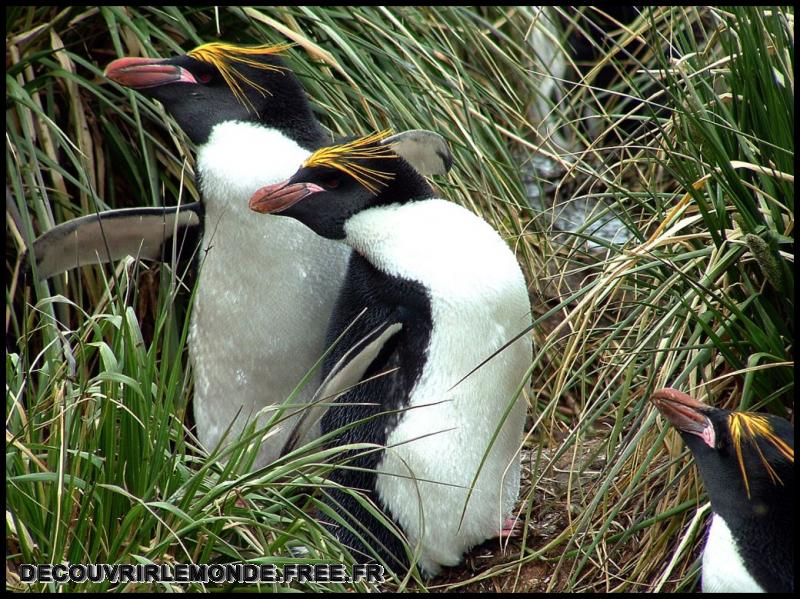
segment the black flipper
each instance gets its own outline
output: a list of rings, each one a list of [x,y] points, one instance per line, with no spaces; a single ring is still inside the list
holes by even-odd
[[[328,447],[369,444],[378,448],[386,446],[389,434],[409,406],[410,394],[420,378],[426,361],[432,326],[430,299],[426,290],[420,283],[398,277],[392,277],[378,270],[359,254],[353,253],[331,320],[327,343],[342,337],[324,363],[324,375],[332,373],[334,378],[325,380],[338,395],[335,403],[324,412],[320,427],[323,435],[335,433]],[[387,450],[350,449],[338,454],[336,462],[340,465],[330,472],[322,500],[328,514],[323,520],[359,563],[372,562],[375,551],[387,566],[399,574],[409,567],[406,551],[396,532],[395,518],[376,492],[378,468]],[[342,382],[359,373],[359,384],[344,389],[331,381],[337,379]],[[367,500],[384,512],[382,519],[364,505]],[[371,352],[366,349],[373,340],[377,349],[374,359],[368,360]],[[348,358],[348,351],[356,347],[354,355],[365,359]],[[354,489],[360,490],[360,498],[352,493]]]
[[[69,269],[89,264],[101,264],[115,261],[130,255],[138,258],[167,262],[173,259],[173,246],[177,256],[186,259],[195,255],[200,241],[202,207],[199,202],[175,207],[157,207],[118,209],[80,217],[54,227],[36,239],[30,252],[36,259],[36,273],[40,279],[46,279]]]
[[[387,342],[402,329],[402,323],[398,322],[391,323],[387,321],[366,335],[345,353],[336,363],[326,377],[312,399],[313,406],[305,408],[302,415],[283,448],[281,456],[285,455],[295,449],[311,428],[321,421],[328,408],[328,404],[336,400],[340,395],[361,382],[366,371],[373,363]]]

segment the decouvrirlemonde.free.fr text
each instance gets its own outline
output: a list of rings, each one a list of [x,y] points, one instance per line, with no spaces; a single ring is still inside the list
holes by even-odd
[[[201,583],[205,584],[290,583],[380,583],[384,581],[383,567],[377,564],[357,564],[349,567],[344,564],[285,564],[281,565],[240,563],[212,564],[194,564],[184,563],[162,564],[20,564],[18,572],[22,583],[82,583],[86,582],[137,583]]]

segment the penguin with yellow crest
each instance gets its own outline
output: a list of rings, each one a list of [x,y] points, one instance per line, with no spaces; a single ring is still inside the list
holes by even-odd
[[[375,554],[393,569],[410,563],[395,530],[399,529],[421,570],[429,576],[460,562],[466,550],[488,539],[511,533],[510,515],[520,486],[520,453],[527,405],[522,390],[533,353],[529,336],[522,334],[531,326],[531,310],[525,280],[513,252],[489,224],[465,208],[438,197],[410,160],[431,174],[444,174],[452,160],[445,146],[430,137],[407,135],[391,136],[386,132],[318,150],[303,162],[301,168],[285,182],[266,186],[254,194],[249,205],[255,210],[299,222],[318,235],[354,250],[328,329],[328,341],[336,344],[324,367],[335,400],[322,417],[322,430],[336,446],[347,447],[346,463],[332,471],[327,500],[339,517],[335,533],[359,561],[369,561]],[[347,489],[363,490],[363,497]]]
[[[332,141],[318,121],[299,82],[280,56],[287,48],[286,44],[248,48],[211,42],[182,55],[164,59],[122,57],[109,64],[105,72],[108,79],[161,102],[197,147],[197,175],[202,202],[175,207],[122,209],[79,218],[48,231],[33,244],[37,275],[44,278],[83,264],[112,261],[130,255],[153,260],[170,260],[175,238],[194,231],[202,240],[199,247],[192,247],[199,270],[188,341],[194,376],[194,411],[198,438],[211,451],[226,435],[229,442],[258,414],[260,423],[281,419],[260,442],[256,468],[275,460],[291,434],[302,409],[317,388],[312,380],[292,396],[297,407],[278,413],[274,408],[284,405],[326,349],[324,332],[344,276],[351,249],[316,235],[298,223],[287,219],[259,217],[248,210],[248,200],[255,189],[285,179],[316,149]],[[303,440],[316,438],[319,428],[309,430]]]
[[[792,592],[794,587],[794,470],[793,457],[794,433],[792,425],[784,419],[773,415],[748,412],[737,412],[708,406],[675,389],[666,388],[656,392],[651,399],[660,412],[678,431],[693,455],[710,500],[713,514],[702,557],[702,588],[704,592]]]

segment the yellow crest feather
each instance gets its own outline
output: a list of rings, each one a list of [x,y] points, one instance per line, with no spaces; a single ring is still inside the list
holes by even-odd
[[[371,146],[392,134],[391,130],[385,130],[380,132],[365,136],[344,144],[322,148],[316,151],[303,163],[302,167],[328,167],[337,169],[352,177],[372,193],[377,193],[378,187],[385,186],[395,175],[364,166],[360,161],[370,159],[395,159],[399,156],[387,145]]]
[[[268,90],[249,78],[236,68],[237,63],[258,69],[281,72],[285,68],[264,63],[252,57],[276,54],[284,51],[295,44],[264,45],[253,47],[242,47],[219,42],[210,42],[199,46],[188,52],[188,56],[211,65],[218,70],[237,99],[255,113],[255,108],[246,96],[242,84],[247,85],[258,91],[263,96],[271,94]]]
[[[732,412],[729,416],[729,425],[732,440],[748,497],[750,496],[749,483],[742,453],[742,443],[747,442],[753,444],[765,469],[773,482],[782,484],[782,482],[772,467],[767,461],[755,440],[757,436],[762,437],[773,446],[789,461],[793,462],[793,448],[775,434],[767,418],[763,415],[747,412]]]

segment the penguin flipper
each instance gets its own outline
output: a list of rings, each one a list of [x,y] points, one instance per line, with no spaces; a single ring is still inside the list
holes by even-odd
[[[418,129],[405,131],[384,139],[380,144],[391,146],[392,150],[407,161],[420,173],[425,176],[444,175],[450,170],[453,164],[453,158],[446,140],[438,133],[427,130]]]
[[[385,322],[366,335],[362,339],[343,355],[333,367],[318,391],[319,397],[334,398],[360,382],[364,374],[388,341],[392,337],[402,329],[402,322]]]
[[[344,392],[361,382],[363,376],[388,341],[402,329],[402,323],[386,321],[371,331],[355,344],[338,360],[322,383],[312,399],[312,406],[305,410],[281,452],[282,456],[292,451],[309,430],[319,422],[327,411],[328,405]],[[319,405],[324,401],[326,405]]]
[[[193,255],[200,238],[199,234],[202,207],[198,202],[181,206],[160,208],[156,207],[118,209],[80,217],[58,225],[37,238],[29,252],[36,260],[36,273],[40,279],[45,279],[79,266],[112,262],[130,255],[138,258],[162,261],[169,261],[172,256],[172,239],[178,240],[177,249],[181,255]]]

